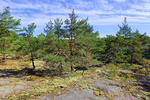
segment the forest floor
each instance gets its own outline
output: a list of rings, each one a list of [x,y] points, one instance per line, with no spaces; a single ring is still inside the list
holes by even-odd
[[[43,62],[41,61],[36,61],[35,63],[37,67],[33,74],[33,71],[32,73],[30,62],[19,61],[13,60],[8,60],[5,64],[1,65],[0,66],[0,100],[34,100],[150,100],[150,76],[148,75],[146,76],[142,74],[137,74],[129,70],[115,68],[113,64],[111,64],[104,66],[96,68],[91,68],[82,75],[82,71],[79,71],[71,73],[69,71],[64,73],[61,75],[58,74],[56,69],[55,68],[49,69],[51,70],[45,69],[43,69]]]

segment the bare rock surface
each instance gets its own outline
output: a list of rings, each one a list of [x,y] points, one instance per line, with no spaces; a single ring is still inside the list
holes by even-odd
[[[122,88],[118,86],[119,82],[110,80],[104,80],[100,79],[102,80],[98,80],[91,84],[88,85],[95,88],[96,88],[102,91],[106,94],[112,97],[113,98],[109,98],[109,99],[114,100],[141,100],[139,99],[138,99],[129,94],[124,93],[122,89],[120,89]]]
[[[120,82],[106,79],[98,78],[96,81],[90,84],[88,84],[89,87],[93,87],[99,90],[105,92],[103,93],[112,97],[112,98],[96,96],[94,93],[94,90],[90,90],[92,89],[90,88],[79,90],[77,90],[76,87],[71,88],[70,90],[64,93],[60,93],[59,95],[54,94],[49,94],[45,96],[38,98],[38,100],[142,100],[137,98],[136,98],[129,94],[124,93],[124,92],[121,87],[119,87]],[[3,100],[6,96],[15,91],[18,91],[27,88],[31,88],[32,86],[33,85],[37,83],[35,82],[30,81],[30,82],[23,80],[20,78],[14,78],[13,80],[8,78],[3,77],[1,78],[0,79],[0,100]],[[145,85],[147,82],[145,83],[137,77],[141,83]],[[148,78],[143,81],[148,80],[149,80],[149,76]],[[2,74],[1,72],[0,74]]]
[[[2,99],[2,100],[8,95],[11,93],[13,93],[13,92],[21,90],[26,88],[30,88],[33,86],[31,85],[35,83],[34,82],[20,81],[18,80],[20,79],[15,79],[11,80],[13,79],[1,78],[0,81],[0,100]]]
[[[93,90],[89,89],[85,89],[81,90],[70,89],[68,93],[63,95],[58,96],[50,95],[45,96],[40,99],[41,100],[106,100],[106,98],[104,97],[98,97],[93,94]]]
[[[114,85],[119,83],[117,83],[117,82],[109,80],[97,80],[97,81],[91,84],[88,85],[95,88],[96,88],[103,91],[105,94],[112,95],[112,96],[115,95],[122,95],[123,92],[121,88],[117,86]]]
[[[124,73],[134,73],[132,71],[128,70],[119,70],[119,72]]]
[[[49,94],[49,95],[44,96],[37,100],[55,100],[54,97],[54,95],[53,94]]]
[[[79,90],[77,91],[73,89],[74,90],[70,90],[68,94],[61,96],[56,97],[56,99],[54,100],[107,100],[103,97],[98,97],[93,94],[93,90],[87,89]]]
[[[10,82],[10,80],[6,79],[0,79],[0,85],[3,85],[11,83]]]
[[[138,99],[132,96],[133,95],[125,94],[121,88],[121,87],[118,86],[119,82],[110,80],[106,80],[100,79],[98,80],[95,81],[95,82],[88,85],[89,87],[93,87],[98,89],[98,90],[102,91],[106,94],[111,96],[112,98],[103,97],[97,96],[94,95],[94,91],[90,89],[77,90],[74,88],[71,89],[65,94],[57,96],[53,94],[41,97],[39,100],[141,100],[139,99]]]

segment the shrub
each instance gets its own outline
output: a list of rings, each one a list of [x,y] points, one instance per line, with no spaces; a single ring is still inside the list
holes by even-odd
[[[51,67],[55,67],[61,63],[63,63],[65,59],[63,56],[50,55],[46,55],[46,57],[45,55],[43,59],[46,63],[46,66]]]
[[[106,76],[111,79],[117,79],[119,74],[119,71],[117,66],[113,64],[109,64],[107,67],[106,71],[108,74]]]
[[[120,67],[124,69],[126,69],[130,68],[131,64],[127,63],[123,63],[123,65],[122,63]]]

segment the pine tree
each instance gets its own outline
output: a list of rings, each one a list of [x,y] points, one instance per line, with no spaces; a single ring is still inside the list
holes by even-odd
[[[124,21],[122,24],[122,26],[119,26],[120,29],[118,33],[117,32],[117,36],[120,35],[124,37],[125,38],[131,38],[133,36],[132,31],[132,29],[128,26],[127,19],[125,16]]]
[[[120,45],[121,41],[121,37],[109,36],[107,36],[106,40],[105,38],[106,45],[105,49],[103,54],[104,54],[103,60],[104,58],[105,63],[111,63],[109,62],[118,63],[126,62],[124,52],[121,47]]]
[[[64,44],[63,41],[64,43],[63,39],[65,38],[65,31],[62,26],[63,24],[63,23],[62,19],[57,18],[57,19],[54,20],[54,35],[56,35],[56,37],[57,37],[55,41],[58,42],[56,44],[57,50],[58,48],[56,55],[62,55],[62,54],[64,50],[63,49]]]
[[[8,44],[7,44],[10,40],[10,34],[13,33],[17,32],[18,28],[19,30],[18,25],[20,25],[20,20],[15,20],[11,15],[9,6],[8,8],[7,6],[1,14],[0,12],[0,39],[1,43],[0,41],[1,47],[1,52],[3,55],[3,60],[5,61],[6,60],[6,56],[7,52]]]
[[[36,49],[37,45],[34,37],[33,36],[34,31],[36,27],[37,26],[33,23],[32,23],[27,26],[29,27],[24,27],[25,33],[22,35],[24,35],[26,40],[28,43],[28,47],[26,47],[29,51],[32,63],[33,69],[34,70],[36,66],[35,67],[34,60],[34,54],[33,54]]]
[[[91,47],[92,49],[95,45],[96,47],[95,42],[98,35],[98,32],[93,32],[93,27],[90,25],[89,25],[87,21],[88,21],[88,18],[80,20],[77,22],[78,27],[77,30],[77,34],[75,38],[76,38],[76,42],[75,45],[76,43],[75,49],[77,49],[76,52],[77,50],[76,54],[79,54],[79,51],[82,51],[83,55],[85,56],[89,53],[91,52]],[[83,53],[84,52],[86,53]]]
[[[55,52],[56,50],[56,38],[57,38],[55,34],[54,33],[54,25],[52,21],[50,20],[46,25],[46,27],[44,29],[44,33],[46,34],[45,39],[45,43],[44,43],[45,45],[44,50],[45,48],[45,52],[49,54]]]
[[[66,26],[65,27],[67,30],[68,35],[67,36],[69,39],[70,55],[73,56],[74,54],[74,49],[75,41],[75,37],[77,34],[77,27],[78,29],[77,20],[77,16],[75,14],[74,9],[70,15],[69,13],[69,19],[66,19],[65,22]]]
[[[123,40],[119,42],[120,47],[123,52],[124,52],[124,56],[127,62],[130,63],[139,63],[140,61],[141,59],[142,61],[142,48],[143,50],[142,42],[139,37],[139,33],[140,34],[138,31],[134,32],[132,30],[128,25],[127,20],[125,17],[123,25],[118,27],[120,28],[120,29],[117,35],[117,37],[121,37],[122,39],[120,40]]]
[[[57,18],[57,19],[54,20],[54,34],[59,38],[57,39],[64,38],[65,31],[64,30],[62,27],[63,23],[62,19]]]

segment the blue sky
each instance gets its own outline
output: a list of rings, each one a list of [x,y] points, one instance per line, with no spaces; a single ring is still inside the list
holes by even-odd
[[[35,22],[37,26],[37,28],[35,32],[35,34],[40,34],[48,21],[57,18],[61,18],[64,20],[69,17],[68,16],[68,12],[69,14],[74,8],[76,13],[79,17],[79,19],[88,17],[89,19],[89,23],[94,26],[94,31],[99,31],[101,37],[112,34],[113,35],[115,35],[119,28],[118,29],[118,24],[122,25],[121,24],[125,16],[126,17],[127,17],[128,22],[132,29],[135,30],[137,29],[142,33],[146,32],[150,37],[150,0],[0,0],[0,11],[2,11],[6,6],[10,6],[12,14],[16,19],[21,19],[22,26],[25,26],[30,23]]]

